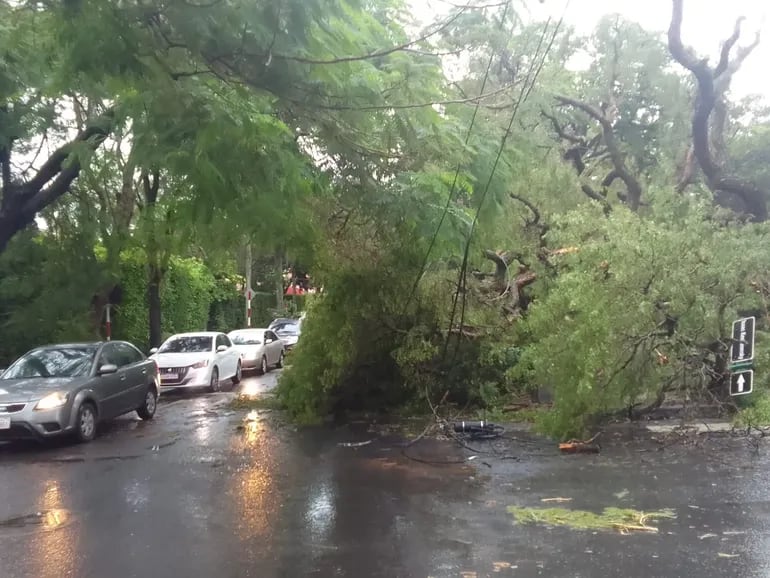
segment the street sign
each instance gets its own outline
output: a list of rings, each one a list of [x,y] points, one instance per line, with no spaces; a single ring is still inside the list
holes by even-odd
[[[755,317],[748,317],[737,320],[733,323],[732,332],[732,344],[730,352],[731,353],[730,360],[731,364],[739,364],[751,362],[754,357],[755,325]]]
[[[730,389],[730,395],[734,396],[750,394],[753,389],[753,370],[746,370],[731,374]]]

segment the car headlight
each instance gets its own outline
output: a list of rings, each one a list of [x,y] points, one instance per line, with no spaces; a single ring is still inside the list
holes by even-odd
[[[36,403],[35,410],[45,410],[54,409],[63,406],[67,401],[67,393],[59,392],[55,392],[46,396]]]
[[[208,366],[209,360],[203,360],[192,365],[191,368],[194,369],[199,369],[204,368]]]

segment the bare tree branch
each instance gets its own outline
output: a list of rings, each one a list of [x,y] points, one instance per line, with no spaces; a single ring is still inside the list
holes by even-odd
[[[601,110],[587,103],[567,96],[557,95],[556,100],[561,103],[578,109],[584,112],[599,123],[602,129],[604,144],[607,148],[614,168],[612,182],[616,178],[622,180],[626,188],[628,204],[633,211],[637,211],[641,203],[642,189],[638,181],[626,167],[625,160],[615,136],[612,123]]]

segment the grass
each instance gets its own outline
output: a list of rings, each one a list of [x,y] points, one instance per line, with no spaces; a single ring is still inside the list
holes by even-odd
[[[746,396],[743,400],[739,397],[736,401],[741,407],[740,411],[735,415],[734,420],[735,425],[742,427],[765,427],[770,425],[770,394],[763,391]]]
[[[574,510],[562,508],[528,508],[513,506],[508,506],[508,512],[512,514],[516,522],[520,524],[539,524],[549,526],[556,526],[567,527],[578,530],[615,530],[625,534],[632,531],[657,532],[658,528],[649,524],[662,519],[672,519],[676,517],[672,510],[664,510],[648,512],[611,507],[605,508],[601,514],[583,510]]]

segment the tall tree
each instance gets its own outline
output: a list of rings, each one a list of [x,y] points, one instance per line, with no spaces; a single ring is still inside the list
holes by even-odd
[[[692,120],[692,152],[705,177],[706,184],[713,193],[717,203],[748,215],[754,220],[765,221],[768,217],[767,200],[769,192],[739,175],[730,174],[727,170],[726,148],[724,135],[727,119],[727,103],[725,99],[734,75],[759,42],[759,35],[749,44],[734,50],[740,38],[742,18],[737,20],[732,34],[723,42],[719,60],[715,66],[710,66],[707,59],[699,58],[692,49],[683,43],[681,35],[684,0],[672,0],[673,11],[668,34],[668,43],[671,54],[682,66],[691,72],[697,82],[697,93]]]

